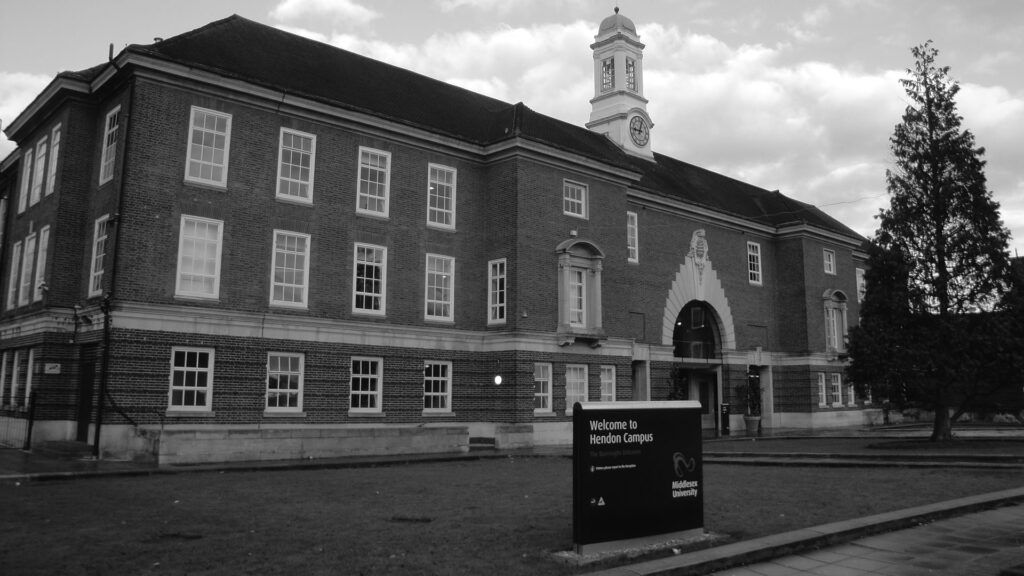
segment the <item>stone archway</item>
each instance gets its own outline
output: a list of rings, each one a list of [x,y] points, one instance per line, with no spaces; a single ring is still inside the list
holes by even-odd
[[[736,350],[736,342],[734,322],[726,295],[709,256],[708,247],[702,228],[693,233],[690,245],[690,249],[678,270],[667,295],[663,313],[663,331],[662,344],[672,346],[677,320],[680,313],[687,304],[694,300],[706,303],[719,327],[722,351]]]

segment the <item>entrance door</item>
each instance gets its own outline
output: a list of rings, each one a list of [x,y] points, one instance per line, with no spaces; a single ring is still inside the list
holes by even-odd
[[[82,361],[80,366],[79,397],[77,411],[77,421],[76,440],[80,442],[88,442],[89,429],[91,422],[93,398],[94,378],[95,374],[96,364],[94,360]]]
[[[693,372],[691,376],[690,393],[690,397],[698,399],[701,403],[702,417],[702,429],[709,430],[715,431],[717,427],[717,412],[718,408],[717,387],[716,379],[714,374],[705,372]]]
[[[649,399],[647,380],[647,363],[643,361],[634,361],[632,364],[633,390],[632,400],[637,401],[645,401]]]

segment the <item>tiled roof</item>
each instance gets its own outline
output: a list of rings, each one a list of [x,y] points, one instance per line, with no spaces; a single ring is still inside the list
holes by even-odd
[[[656,153],[654,163],[627,155],[604,135],[537,113],[521,103],[514,105],[316,41],[234,15],[186,33],[149,45],[130,45],[126,51],[173,62],[383,118],[480,145],[492,144],[517,136],[642,174],[638,188],[771,226],[805,223],[859,239],[859,235],[813,206]],[[87,77],[95,76],[99,68],[73,73]]]

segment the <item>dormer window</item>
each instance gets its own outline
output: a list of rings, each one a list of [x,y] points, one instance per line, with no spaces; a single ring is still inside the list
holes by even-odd
[[[601,88],[602,92],[611,91],[614,87],[614,76],[615,72],[614,67],[614,58],[608,58],[603,60],[602,65],[602,84]]]

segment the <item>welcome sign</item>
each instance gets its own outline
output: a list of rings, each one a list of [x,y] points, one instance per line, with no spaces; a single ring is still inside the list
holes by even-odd
[[[685,532],[703,529],[703,497],[701,411],[699,401],[667,401],[658,402],[578,403],[573,407],[573,441],[574,481],[573,514],[574,540],[578,553],[609,547],[606,543],[664,536],[668,538],[681,536]]]

